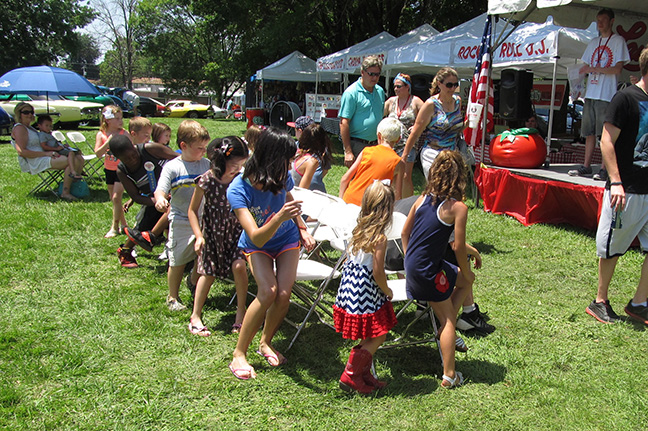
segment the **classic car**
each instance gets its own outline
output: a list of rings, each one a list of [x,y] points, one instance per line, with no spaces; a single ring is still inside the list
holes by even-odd
[[[172,100],[167,103],[166,107],[169,113],[167,115],[171,117],[205,118],[213,116],[213,110],[211,106],[202,104],[188,100]]]
[[[226,109],[218,107],[219,106],[213,105],[212,104],[213,114],[213,118],[226,118],[228,113],[228,111]]]
[[[158,117],[165,116],[167,112],[166,106],[160,102],[152,98],[140,96],[140,103],[138,107],[138,111],[139,115],[147,117],[149,116]]]
[[[98,124],[99,118],[103,105],[97,103],[87,102],[80,102],[69,100],[57,95],[50,95],[48,101],[48,97],[43,95],[36,95],[16,94],[18,95],[1,96],[0,100],[5,99],[2,103],[6,103],[10,105],[14,106],[21,101],[25,101],[33,105],[36,111],[36,115],[42,114],[43,110],[52,112],[52,107],[59,115],[60,126],[69,128],[92,123]]]
[[[46,107],[39,104],[33,104],[35,112],[34,126],[36,124],[38,116],[43,115],[50,115],[52,119],[53,123],[59,122],[60,116],[59,112],[56,108],[52,106]],[[14,109],[18,101],[12,101],[2,100],[2,98],[6,98],[8,96],[0,96],[0,108],[2,109],[10,116],[13,121],[14,117]]]

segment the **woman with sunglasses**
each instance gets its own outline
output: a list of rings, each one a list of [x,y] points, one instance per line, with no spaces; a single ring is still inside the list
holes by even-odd
[[[394,146],[394,150],[398,155],[402,157],[405,164],[405,168],[403,181],[402,199],[413,195],[413,190],[412,173],[417,154],[417,148],[413,148],[404,156],[404,150],[410,131],[413,127],[418,114],[423,105],[423,101],[419,97],[412,94],[411,89],[411,77],[406,74],[400,73],[393,79],[395,96],[391,97],[385,102],[384,115],[396,118],[401,124],[402,133],[400,142]]]
[[[430,166],[440,151],[447,149],[455,151],[462,132],[465,127],[464,118],[461,112],[461,98],[455,92],[459,85],[458,73],[450,67],[439,70],[432,83],[431,96],[424,104],[417,117],[413,128],[408,139],[403,154],[404,158],[423,135],[423,146],[420,153],[422,166],[427,180]]]
[[[41,147],[38,131],[31,126],[35,119],[34,110],[33,106],[25,102],[19,102],[14,109],[14,116],[16,123],[13,128],[12,133],[12,143],[18,154],[19,163],[22,171],[35,175],[48,169],[65,170],[66,174],[63,181],[63,190],[60,198],[72,201],[77,199],[70,192],[70,187],[73,180],[68,164],[67,157],[62,157],[57,151],[44,151]],[[78,166],[80,173],[84,161],[80,155],[81,160]]]

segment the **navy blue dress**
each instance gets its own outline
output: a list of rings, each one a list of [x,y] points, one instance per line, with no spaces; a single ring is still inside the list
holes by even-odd
[[[440,302],[449,298],[455,286],[458,272],[456,266],[443,259],[450,236],[454,230],[454,224],[447,224],[439,219],[438,212],[443,202],[431,205],[432,197],[427,195],[415,214],[414,223],[409,239],[405,261],[407,297],[411,299]]]

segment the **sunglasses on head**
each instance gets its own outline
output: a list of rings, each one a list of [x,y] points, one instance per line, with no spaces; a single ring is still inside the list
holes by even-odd
[[[21,114],[26,115],[32,115],[34,114],[34,110],[20,110]]]
[[[459,84],[458,82],[452,83],[449,82],[444,84],[448,89],[456,88],[460,85]]]
[[[369,72],[365,70],[366,75],[367,74],[371,77],[378,77],[380,76],[380,72]]]

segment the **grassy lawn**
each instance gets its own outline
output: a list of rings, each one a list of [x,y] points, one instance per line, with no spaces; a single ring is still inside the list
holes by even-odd
[[[273,370],[254,353],[258,340],[253,342],[249,357],[259,376],[255,381],[237,381],[227,369],[237,337],[229,333],[236,307],[228,304],[235,288],[227,283],[215,282],[204,310],[204,322],[213,330],[210,338],[195,337],[186,330],[190,311],[171,313],[166,309],[166,269],[155,254],[138,249],[140,268],[126,271],[118,265],[115,251],[124,237],[102,238],[110,226],[111,210],[104,184],[90,183],[91,195],[85,201],[70,203],[26,195],[39,179],[21,172],[7,136],[0,137],[0,237],[4,256],[0,274],[0,429],[83,429],[330,430],[334,429],[447,430],[644,430],[648,424],[646,378],[648,374],[648,335],[645,326],[629,322],[603,326],[583,311],[595,294],[597,274],[594,234],[566,226],[523,226],[511,218],[470,209],[467,238],[482,252],[484,267],[477,272],[476,299],[498,330],[486,337],[465,336],[470,352],[457,355],[457,367],[469,381],[464,387],[450,391],[440,388],[441,367],[436,347],[428,345],[379,351],[376,356],[377,372],[390,384],[374,397],[348,396],[336,385],[352,344],[317,322],[307,327],[291,350],[285,351],[295,331],[287,323],[281,326],[274,345],[290,359],[286,366]],[[643,257],[634,249],[621,258],[611,286],[611,303],[619,313],[634,291]],[[228,120],[200,120],[214,137],[243,133],[246,123]],[[335,155],[338,164],[326,178],[329,192],[336,194],[343,168],[338,165],[342,157],[339,144]],[[93,143],[97,128],[81,129]],[[426,332],[430,326],[422,321],[413,331]],[[175,131],[181,120],[163,119]],[[189,304],[190,293],[182,286],[180,296]],[[288,315],[297,319],[304,315],[293,307]],[[126,216],[133,226],[136,210]]]

